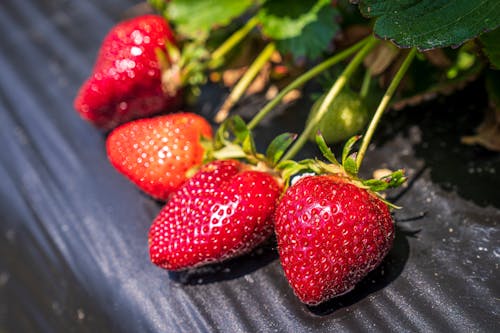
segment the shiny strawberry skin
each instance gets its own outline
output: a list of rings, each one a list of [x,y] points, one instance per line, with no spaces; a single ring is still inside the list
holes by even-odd
[[[287,189],[276,210],[275,215],[276,232],[281,263],[287,278],[295,293],[301,301],[307,304],[314,305],[349,291],[365,276],[372,270],[379,265],[392,246],[394,235],[394,224],[387,205],[367,190],[360,188],[341,177],[333,175],[322,175],[318,176],[306,176]]]
[[[272,215],[281,191],[281,187],[273,176],[265,172],[250,170],[245,164],[232,160],[212,162],[204,166],[177,191],[159,214],[150,228],[149,237],[150,256],[153,263],[168,270],[181,270],[227,259],[249,252],[273,233]]]
[[[167,200],[171,193],[178,189],[186,181],[186,173],[192,168],[202,164],[204,150],[200,142],[202,136],[209,138],[213,135],[210,124],[201,116],[191,113],[174,113],[166,115],[132,121],[118,127],[111,132],[106,141],[106,148],[109,160],[114,167],[142,190],[153,197],[162,200]]]
[[[160,16],[154,15],[145,15],[120,22],[112,28],[103,41],[92,73],[79,90],[74,102],[74,107],[83,118],[104,129],[111,129],[122,123],[138,118],[146,117],[160,112],[173,110],[180,102],[180,94],[171,97],[163,92],[161,81],[161,69],[156,53],[158,49],[164,51],[166,40],[174,44],[174,36],[166,20]]]

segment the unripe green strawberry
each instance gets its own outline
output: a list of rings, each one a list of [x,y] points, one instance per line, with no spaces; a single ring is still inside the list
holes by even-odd
[[[321,120],[311,133],[309,140],[314,141],[316,135],[319,130],[327,143],[335,143],[343,141],[362,132],[369,119],[369,112],[360,96],[344,88],[334,100]],[[314,103],[307,120],[307,125],[311,120],[317,114],[325,96],[324,94]]]

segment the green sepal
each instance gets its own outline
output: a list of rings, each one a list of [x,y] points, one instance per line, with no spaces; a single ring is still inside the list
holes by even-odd
[[[214,146],[214,140],[201,135],[200,138],[200,143],[202,147],[204,152],[202,160],[203,164],[210,162],[214,160],[214,158],[213,154],[215,149]]]
[[[343,149],[342,154],[342,165],[346,166],[345,165],[347,160],[351,154],[352,149],[354,145],[361,137],[362,136],[358,135],[350,138],[346,143]],[[357,173],[358,172],[354,173],[357,174]]]
[[[342,165],[346,173],[353,177],[357,177],[358,172],[359,172],[357,163],[356,162],[356,153],[351,153],[353,147],[358,141],[362,137],[359,135],[350,138],[346,143],[343,149],[342,154]]]
[[[177,46],[171,42],[167,40],[165,42],[165,47],[167,51],[167,53],[171,63],[176,63],[174,64],[180,63],[182,56],[181,57],[181,52]]]
[[[315,137],[315,140],[318,147],[325,158],[330,162],[336,165],[340,166],[340,164],[337,160],[334,154],[328,146],[324,138],[320,132],[318,131]]]
[[[221,124],[220,124],[215,134],[214,139],[214,149],[218,150],[222,148],[227,144],[230,143],[228,130],[230,119],[228,119]]]
[[[235,139],[234,143],[241,144],[243,151],[250,155],[256,155],[256,148],[254,140],[250,130],[247,126],[244,120],[239,116],[234,116],[230,118],[229,125],[233,135],[234,135]]]
[[[212,155],[214,159],[221,160],[246,158],[247,156],[246,152],[242,149],[242,147],[236,144],[228,142],[224,147],[213,152]]]
[[[400,169],[400,170],[395,171],[390,174],[379,179],[371,179],[362,181],[363,185],[368,187],[371,191],[376,192],[382,191],[386,190],[390,188],[396,188],[402,185],[407,179],[404,173],[404,170]]]
[[[356,154],[354,153],[346,157],[342,164],[344,169],[346,173],[350,175],[350,176],[357,177],[358,171],[359,171],[357,166],[356,159]]]
[[[294,133],[283,133],[275,138],[269,145],[266,151],[266,155],[267,161],[272,165],[270,166],[275,166],[279,161],[286,151],[294,141],[298,135]]]
[[[281,175],[285,185],[285,189],[290,185],[289,182],[292,177],[300,173],[308,172],[312,172],[317,173],[318,170],[315,170],[314,166],[316,165],[316,161],[312,159],[307,159],[298,162],[291,160],[285,160],[280,162],[276,165],[275,169],[281,171]]]
[[[238,116],[234,116],[224,121],[219,127],[215,134],[214,139],[212,157],[215,159],[231,159],[229,158],[245,159],[250,163],[255,164],[264,159],[263,155],[257,153],[253,137],[251,132],[242,118]]]
[[[394,204],[387,200],[379,194],[380,193],[375,192],[375,195],[383,202],[392,209],[401,209],[402,207]]]

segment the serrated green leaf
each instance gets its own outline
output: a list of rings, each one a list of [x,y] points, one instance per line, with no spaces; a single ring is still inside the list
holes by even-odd
[[[165,12],[168,19],[176,25],[177,32],[193,39],[205,38],[214,27],[224,26],[230,23],[232,19],[239,16],[247,10],[254,4],[254,0],[240,0],[236,1],[230,0],[177,0],[169,2]]]
[[[500,28],[495,29],[495,30],[482,35],[480,38],[481,43],[483,47],[483,50],[493,67],[500,70]]]
[[[362,14],[368,17],[376,18],[373,32],[382,38],[391,40],[401,47],[416,47],[420,50],[425,50],[442,47],[455,46],[459,45],[470,39],[474,38],[485,31],[497,28],[500,24],[500,2],[496,0],[453,0],[406,0],[402,1],[386,0],[359,0],[359,7]]]
[[[339,27],[335,21],[338,11],[332,7],[330,0],[310,0],[296,1],[268,0],[262,6],[257,15],[260,21],[263,33],[274,40],[279,50],[284,53],[290,53],[295,57],[300,57],[304,56],[312,59],[316,58],[324,51],[328,48]]]
[[[281,158],[284,154],[284,153],[290,146],[294,141],[297,135],[293,133],[283,133],[275,138],[269,145],[266,151],[266,156],[268,161],[270,161],[273,166],[278,163]]]

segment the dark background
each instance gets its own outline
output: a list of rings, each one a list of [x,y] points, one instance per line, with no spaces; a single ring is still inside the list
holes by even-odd
[[[314,308],[301,305],[286,283],[272,239],[252,254],[225,263],[182,273],[168,273],[149,263],[146,237],[149,226],[162,205],[141,193],[110,166],[104,150],[104,134],[79,118],[71,104],[79,86],[90,72],[101,40],[109,29],[135,1],[116,0],[92,1],[60,0],[19,1],[2,0],[0,7],[0,332],[326,332],[339,331],[402,332],[499,332],[500,195],[500,155],[460,144],[460,136],[473,133],[487,104],[482,84],[478,82],[447,98],[440,98],[417,107],[387,114],[365,161],[364,172],[368,173],[379,167],[405,168],[410,176],[409,187],[390,194],[391,199],[405,208],[395,212],[398,228],[394,247],[382,265],[368,276],[353,292]],[[286,112],[280,110],[257,130],[258,146],[263,147],[275,135],[284,131],[301,131],[308,99],[304,99]],[[220,89],[207,86],[198,105],[198,112],[210,117],[223,100]],[[248,116],[263,104],[261,99],[245,100],[238,112]],[[303,156],[317,153],[310,146]]]

